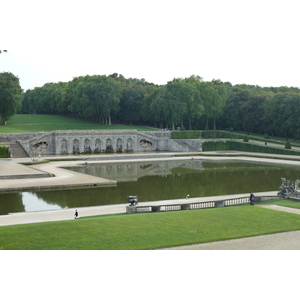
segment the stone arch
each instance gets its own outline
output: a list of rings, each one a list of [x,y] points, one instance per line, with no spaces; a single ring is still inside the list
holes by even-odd
[[[73,154],[79,154],[80,152],[80,147],[79,149],[80,144],[78,139],[74,139],[72,144]]]
[[[84,153],[91,153],[91,146],[90,145],[91,143],[90,139],[85,139],[84,142]]]
[[[117,139],[117,144],[116,151],[119,152],[124,152],[123,144],[123,140],[120,138]]]
[[[127,140],[126,149],[127,152],[132,152],[133,150],[133,142],[132,138],[128,138]]]
[[[96,139],[95,142],[95,147],[94,152],[97,153],[101,153],[101,140],[100,139]]]
[[[43,155],[47,154],[48,143],[46,142],[41,142],[34,144],[32,147],[32,152],[35,154],[39,154]]]
[[[106,153],[113,153],[114,152],[112,144],[112,141],[109,137],[106,141]]]
[[[142,149],[145,148],[143,149],[148,149],[152,147],[152,142],[148,141],[149,140],[142,139],[139,143],[139,144]]]
[[[60,153],[63,154],[68,154],[68,141],[65,139],[64,138],[61,142]]]

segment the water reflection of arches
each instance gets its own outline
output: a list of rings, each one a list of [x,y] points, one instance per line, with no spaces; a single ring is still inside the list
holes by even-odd
[[[68,143],[66,139],[63,139],[61,143],[61,151],[60,149],[61,154],[68,154]]]
[[[111,165],[107,165],[106,168],[107,175],[110,175],[113,171],[113,166]]]
[[[127,167],[127,171],[133,171],[133,165],[132,164],[128,164]]]
[[[80,153],[79,144],[79,140],[78,139],[74,139],[73,142],[73,154],[79,154]]]
[[[123,171],[123,165],[121,164],[119,165],[117,165],[117,171],[118,173],[122,173]]]

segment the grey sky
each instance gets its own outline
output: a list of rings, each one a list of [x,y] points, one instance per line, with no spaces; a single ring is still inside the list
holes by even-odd
[[[106,75],[118,73],[127,77],[144,78],[148,81],[158,84],[164,84],[176,77],[187,77],[194,74],[200,76],[205,80],[219,79],[234,84],[243,83],[264,86],[300,86],[300,69],[298,32],[300,20],[298,16],[298,2],[291,0],[280,1],[260,0],[210,0],[206,1],[200,0],[171,1],[167,0],[116,0],[112,1],[94,0],[79,1],[75,0],[43,0],[14,0],[1,3],[1,49],[6,49],[10,52],[0,55],[0,72],[9,71],[18,76],[23,89],[33,88],[49,82],[68,81],[75,77],[95,74]]]

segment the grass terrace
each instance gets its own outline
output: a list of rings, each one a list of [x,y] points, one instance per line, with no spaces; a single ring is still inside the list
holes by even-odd
[[[102,250],[156,249],[168,247],[217,241],[297,230],[300,230],[300,215],[267,209],[259,206],[241,205],[242,206],[197,210],[143,214],[132,214],[110,215],[94,217],[88,217],[75,220],[7,226],[0,227],[0,249],[6,250],[13,249],[36,250],[43,249],[88,250],[95,249]],[[281,205],[291,205],[296,208],[300,207],[300,202],[289,200],[271,202]]]
[[[111,125],[105,125],[97,123],[82,119],[67,116],[51,115],[29,114],[16,114],[9,120],[5,126],[0,126],[0,133],[25,133],[46,131],[59,130],[121,130],[130,130],[135,129],[139,131],[150,131],[155,129],[147,127],[140,126],[120,125],[115,124]]]

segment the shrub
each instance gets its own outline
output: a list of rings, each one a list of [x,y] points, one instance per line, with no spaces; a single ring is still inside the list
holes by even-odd
[[[285,149],[291,149],[291,145],[289,141],[287,140],[285,145]]]
[[[8,147],[4,146],[0,146],[0,157],[3,158],[9,158],[10,156],[10,152]]]
[[[249,142],[249,139],[247,135],[245,135],[243,141],[245,142]]]

